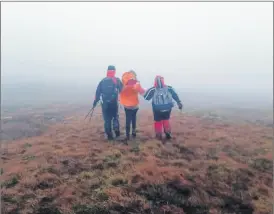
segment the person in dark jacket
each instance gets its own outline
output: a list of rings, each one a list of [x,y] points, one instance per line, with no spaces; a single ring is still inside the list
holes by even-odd
[[[119,95],[122,90],[123,86],[121,80],[115,76],[116,71],[115,66],[110,65],[108,68],[107,73],[107,77],[106,77],[100,81],[97,87],[96,91],[96,95],[93,104],[93,109],[101,98],[102,107],[102,111],[104,122],[104,127],[108,140],[113,140],[113,138],[112,125],[115,132],[116,137],[120,136],[119,114],[118,108],[119,104],[118,102],[119,96]]]
[[[151,100],[152,98],[152,106],[154,118],[154,125],[156,136],[157,139],[161,140],[162,138],[162,130],[164,127],[165,136],[166,134],[166,139],[171,139],[171,131],[170,122],[169,122],[172,109],[174,107],[173,100],[175,100],[180,110],[182,110],[183,106],[177,94],[171,86],[167,86],[164,82],[164,78],[160,76],[156,76],[154,84],[154,86],[147,90],[145,94],[144,95],[145,100]]]

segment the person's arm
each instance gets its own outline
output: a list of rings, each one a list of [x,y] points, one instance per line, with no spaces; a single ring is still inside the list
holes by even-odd
[[[144,95],[145,93],[145,89],[143,88],[142,87],[140,83],[141,82],[137,82],[134,86],[134,90],[136,90],[140,95]]]
[[[181,108],[182,110],[182,106],[183,106],[181,101],[178,95],[175,91],[171,86],[168,86],[169,92],[171,93],[172,97],[176,102],[180,110]]]
[[[103,81],[100,81],[97,87],[95,96],[93,104],[93,108],[94,108],[100,99],[101,95],[101,82]]]
[[[145,95],[143,95],[145,100],[151,100],[153,98],[155,91],[155,87],[151,87],[151,88],[147,90],[144,94]]]

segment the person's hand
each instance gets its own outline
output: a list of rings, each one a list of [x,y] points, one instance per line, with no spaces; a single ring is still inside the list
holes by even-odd
[[[141,87],[140,82],[136,82],[134,86],[134,89],[138,91],[139,91]]]
[[[178,107],[181,111],[183,107],[182,103],[178,103]]]

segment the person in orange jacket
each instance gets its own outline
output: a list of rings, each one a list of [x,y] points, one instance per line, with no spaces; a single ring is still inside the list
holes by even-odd
[[[139,94],[143,95],[146,91],[141,87],[140,83],[137,79],[137,75],[136,75],[135,71],[131,70],[129,71],[124,73],[122,76],[123,89],[120,94],[120,103],[124,106],[126,118],[126,127],[125,125],[126,131],[126,140],[130,140],[130,135],[131,127],[132,125],[132,130],[131,134],[134,139],[136,136],[136,119],[137,113],[139,109],[139,100],[138,96]]]

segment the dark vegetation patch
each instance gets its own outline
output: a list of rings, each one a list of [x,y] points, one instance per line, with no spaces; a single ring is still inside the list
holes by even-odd
[[[224,202],[224,203],[221,207],[224,212],[226,213],[230,213],[243,214],[241,213],[248,214],[253,214],[254,210],[253,206],[252,206],[251,202],[246,202],[239,198],[234,198],[230,196],[223,196],[222,198]]]
[[[162,206],[167,204],[182,208],[186,214],[194,213],[201,214],[205,214],[209,212],[209,208],[207,204],[205,203],[201,203],[191,204],[188,199],[193,196],[194,191],[194,187],[186,185],[180,184],[182,183],[178,180],[174,180],[163,184],[142,184],[138,189],[137,187],[136,193],[140,195],[145,197],[147,200],[151,202],[153,208],[157,207]]]
[[[249,165],[252,167],[260,171],[266,172],[272,174],[273,174],[273,162],[274,161],[263,158],[258,158],[260,159],[256,159]]]
[[[112,168],[110,167],[114,168],[118,166],[120,162],[120,159],[121,155],[122,154],[118,153],[117,154],[106,156],[104,160],[103,161],[103,168]]]
[[[137,146],[135,146],[131,148],[130,151],[130,152],[137,153],[137,155],[140,151],[140,148]]]
[[[25,143],[23,147],[26,149],[32,147],[32,144],[28,143]]]
[[[2,187],[11,188],[15,186],[19,183],[19,176],[17,175],[15,175],[11,177],[11,179],[6,181],[1,184]]]
[[[128,182],[125,178],[119,177],[115,178],[114,177],[111,181],[111,184],[114,186],[122,186],[128,184]]]
[[[7,203],[13,204],[17,204],[17,201],[14,197],[6,195],[2,195],[2,200]]]
[[[90,205],[78,204],[80,205],[75,205],[73,206],[73,210],[75,214],[110,214],[110,212],[108,208],[104,206],[95,204],[94,205]]]
[[[98,192],[97,190],[96,197],[97,197],[99,201],[104,202],[102,201],[106,201],[110,198],[109,197],[104,191],[100,190]]]
[[[33,155],[29,155],[25,156],[21,159],[27,161],[34,160],[36,157]]]
[[[217,160],[219,159],[218,154],[218,152],[216,148],[211,148],[207,150],[206,158],[208,159]]]
[[[122,205],[117,203],[112,203],[110,206],[109,211],[110,209],[112,214],[113,212],[113,211],[118,214],[126,214],[130,213],[134,214],[141,213],[151,213],[151,211],[152,210],[147,209],[143,209],[143,205],[140,200],[132,200]],[[149,210],[150,212],[148,212]]]
[[[196,158],[196,156],[194,152],[188,148],[180,144],[177,144],[173,145],[177,148],[178,148],[180,155],[181,153],[181,158],[185,159],[189,161],[190,161]]]
[[[40,207],[39,207],[36,213],[39,214],[62,214],[60,210],[55,206],[49,205],[44,205]]]
[[[53,202],[55,199],[54,197],[43,197],[40,201],[38,205],[38,207],[35,213],[40,214],[62,214],[60,210],[55,206]]]
[[[76,175],[82,172],[83,171],[87,171],[92,168],[91,167],[89,164],[85,164],[78,159],[72,158],[66,158],[62,160],[61,161],[62,165],[60,170],[62,173],[66,173],[70,175]]]

